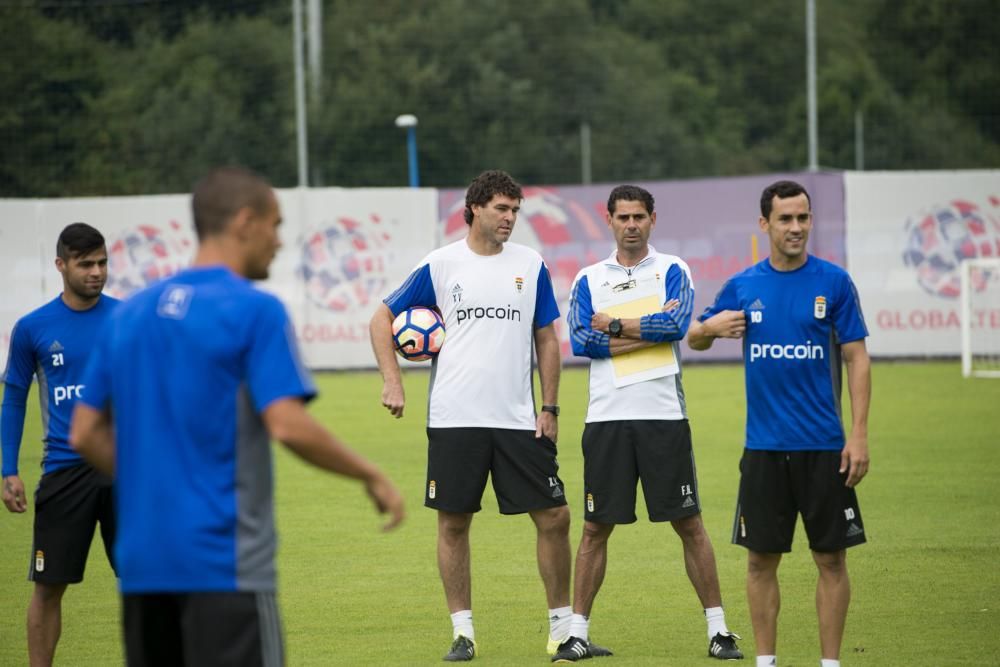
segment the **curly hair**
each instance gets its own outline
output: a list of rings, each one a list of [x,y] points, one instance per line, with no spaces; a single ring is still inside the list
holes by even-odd
[[[522,187],[507,173],[500,170],[490,170],[482,173],[473,180],[468,189],[466,194],[464,216],[466,223],[471,226],[473,218],[472,205],[485,206],[496,194],[519,200],[523,199]]]

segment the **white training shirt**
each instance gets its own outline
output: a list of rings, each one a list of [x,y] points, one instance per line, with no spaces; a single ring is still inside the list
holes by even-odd
[[[583,268],[574,279],[567,319],[574,354],[591,358],[589,392],[590,397],[586,423],[625,420],[678,420],[687,418],[681,373],[615,388],[613,364],[609,350],[609,335],[591,329],[591,319],[601,294],[631,280],[641,283],[655,280],[663,304],[672,299],[679,299],[680,307],[668,313],[657,313],[643,316],[641,322],[642,339],[670,343],[680,367],[680,343],[687,331],[694,302],[694,290],[688,265],[676,256],[658,253],[649,245],[649,254],[634,267],[626,268],[618,263],[615,250],[606,260]]]
[[[384,300],[394,315],[412,306],[438,307],[443,315],[446,333],[444,345],[433,363],[429,392],[428,427],[482,427],[534,430],[536,417],[532,383],[533,330],[551,324],[559,315],[548,269],[537,251],[515,243],[506,243],[497,255],[485,256],[474,253],[464,239],[433,251],[424,258],[399,289]]]

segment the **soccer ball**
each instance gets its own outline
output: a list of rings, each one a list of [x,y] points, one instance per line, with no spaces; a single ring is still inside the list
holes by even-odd
[[[426,307],[412,307],[400,313],[393,322],[392,327],[393,340],[397,354],[410,361],[426,361],[437,356],[445,339],[445,330],[443,321],[437,311]]]

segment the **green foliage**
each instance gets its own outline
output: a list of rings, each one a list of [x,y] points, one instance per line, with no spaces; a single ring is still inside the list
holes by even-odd
[[[422,184],[460,187],[485,168],[506,168],[527,184],[579,182],[581,123],[591,127],[593,176],[596,181],[651,180],[799,170],[806,164],[805,6],[803,0],[712,0],[512,0],[498,4],[471,0],[352,2],[324,1],[321,86],[309,95],[311,184],[355,186],[403,185],[408,178],[404,135],[392,122],[401,113],[417,114]],[[0,151],[0,196],[47,196],[181,192],[210,165],[234,161],[262,170],[280,187],[297,184],[291,10],[288,2],[57,3],[43,0],[0,6],[0,27],[8,37],[0,48]],[[817,0],[819,160],[827,168],[853,168],[855,113],[864,114],[866,168],[911,169],[995,167],[1000,165],[1000,73],[994,54],[1000,19],[993,0]]]
[[[91,38],[81,27],[65,22],[46,20],[32,11],[10,9],[0,12],[0,24],[4,37],[0,46],[0,89],[3,102],[0,109],[0,196],[62,196],[78,193],[79,161],[87,152],[89,108],[92,100],[101,94],[104,84],[98,64],[106,48]]]
[[[870,543],[849,551],[853,596],[843,647],[845,665],[983,665],[1000,663],[1000,639],[986,630],[1000,623],[996,558],[1000,545],[1000,458],[996,454],[1000,381],[962,379],[957,363],[876,363],[870,430],[872,470],[858,490]],[[435,514],[421,506],[427,447],[423,428],[428,374],[417,370],[404,376],[408,402],[404,419],[393,420],[377,402],[382,384],[377,372],[318,375],[321,396],[312,411],[326,424],[388,471],[408,499],[408,519],[397,532],[381,534],[377,517],[358,486],[307,466],[278,446],[276,468],[280,587],[289,665],[438,665],[450,639],[450,626],[435,563]],[[591,630],[595,640],[616,650],[615,666],[707,664],[705,626],[697,599],[685,575],[679,541],[668,526],[649,524],[640,505],[637,524],[618,528],[610,542],[608,574],[595,606]],[[471,531],[475,616],[482,666],[545,664],[545,601],[534,558],[534,531],[527,517],[499,517],[490,487]],[[732,365],[688,365],[684,378],[693,432],[705,522],[715,548],[729,625],[744,636],[743,646],[752,656],[753,644],[744,591],[745,552],[728,544],[743,430],[742,369]],[[95,542],[84,583],[71,587],[64,598],[63,633],[56,662],[84,666],[121,664],[117,595],[101,549]],[[32,587],[24,579],[30,548],[32,511],[0,517],[0,596],[7,609],[0,622],[0,664],[27,664],[23,618]],[[799,525],[795,549],[781,563],[782,609],[779,621],[779,652],[785,665],[817,664],[818,644],[814,602],[815,571]],[[565,370],[561,390],[560,475],[566,484],[572,513],[571,543],[575,552],[581,530],[582,460],[579,445],[587,399],[587,372],[579,368]],[[29,488],[36,484],[40,452],[37,401],[32,395],[20,467]]]
[[[115,161],[92,160],[85,171],[92,179],[90,191],[117,194],[133,192],[186,192],[203,173],[220,163],[239,163],[266,173],[279,184],[293,182],[295,170],[292,88],[282,91],[282,86],[290,83],[286,75],[293,55],[285,42],[287,28],[261,18],[238,18],[223,26],[207,21],[195,21],[172,42],[151,34],[136,36],[141,48],[117,53],[117,66],[108,68],[108,92],[92,105],[93,116],[106,119],[94,140],[100,142],[99,153],[117,156]]]

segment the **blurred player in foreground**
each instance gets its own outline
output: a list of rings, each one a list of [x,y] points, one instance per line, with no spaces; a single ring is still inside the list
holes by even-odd
[[[797,514],[801,513],[818,574],[816,597],[823,667],[837,667],[850,596],[846,549],[867,541],[854,487],[866,476],[869,464],[867,425],[871,389],[870,362],[865,343],[867,332],[855,287],[845,270],[807,253],[806,245],[813,222],[809,195],[800,184],[782,180],[766,188],[761,195],[759,227],[770,239],[770,257],[733,276],[690,329],[688,340],[691,349],[707,350],[716,338],[743,338],[747,407],[746,434],[733,542],[748,548],[747,592],[759,667],[776,665],[776,632],[780,599],[777,572],[783,553],[790,552]],[[846,364],[853,423],[846,440],[841,418],[841,356]]]
[[[530,514],[537,531],[537,561],[549,605],[550,653],[568,636],[570,561],[568,533],[570,517],[556,459],[558,397],[561,357],[554,322],[559,316],[548,269],[537,252],[509,241],[523,197],[521,187],[504,171],[487,171],[476,178],[467,190],[465,218],[470,230],[467,238],[431,252],[375,313],[370,324],[372,344],[384,382],[382,403],[395,417],[402,417],[405,401],[399,366],[393,350],[391,327],[394,316],[412,306],[437,306],[444,316],[447,338],[432,372],[428,416],[428,467],[425,505],[438,513],[438,565],[453,625],[453,642],[445,661],[473,660],[476,650],[472,613],[469,534],[474,513],[478,512],[487,480],[491,475],[501,514]],[[543,407],[536,416],[532,387],[532,350],[537,356]]]
[[[275,537],[270,439],[279,440],[308,463],[362,481],[378,510],[392,515],[386,528],[397,526],[404,514],[402,497],[377,467],[342,444],[307,413],[305,403],[316,395],[313,383],[300,359],[290,319],[277,298],[254,288],[249,280],[265,279],[279,245],[280,210],[271,186],[257,174],[236,167],[213,170],[195,186],[192,202],[194,222],[200,245],[191,268],[135,294],[120,306],[103,330],[86,375],[87,392],[73,415],[71,444],[100,470],[114,474],[119,533],[115,553],[121,582],[126,652],[128,665],[281,665],[284,654],[275,590]]]
[[[107,278],[107,253],[103,235],[91,226],[80,222],[67,225],[58,238],[56,266],[62,276],[63,290],[58,297],[20,319],[13,330],[6,374],[0,429],[2,444],[3,503],[10,512],[23,513],[27,508],[25,488],[19,474],[18,463],[27,399],[33,375],[37,378],[44,430],[43,473],[35,494],[34,534],[28,578],[35,584],[28,610],[27,631],[30,664],[34,666],[51,665],[61,632],[61,601],[68,584],[82,581],[93,535],[99,522],[106,553],[113,567],[112,551],[115,532],[111,479],[86,463],[70,446],[68,440],[72,409],[84,389],[83,374],[101,326],[119,302],[101,293]]]

